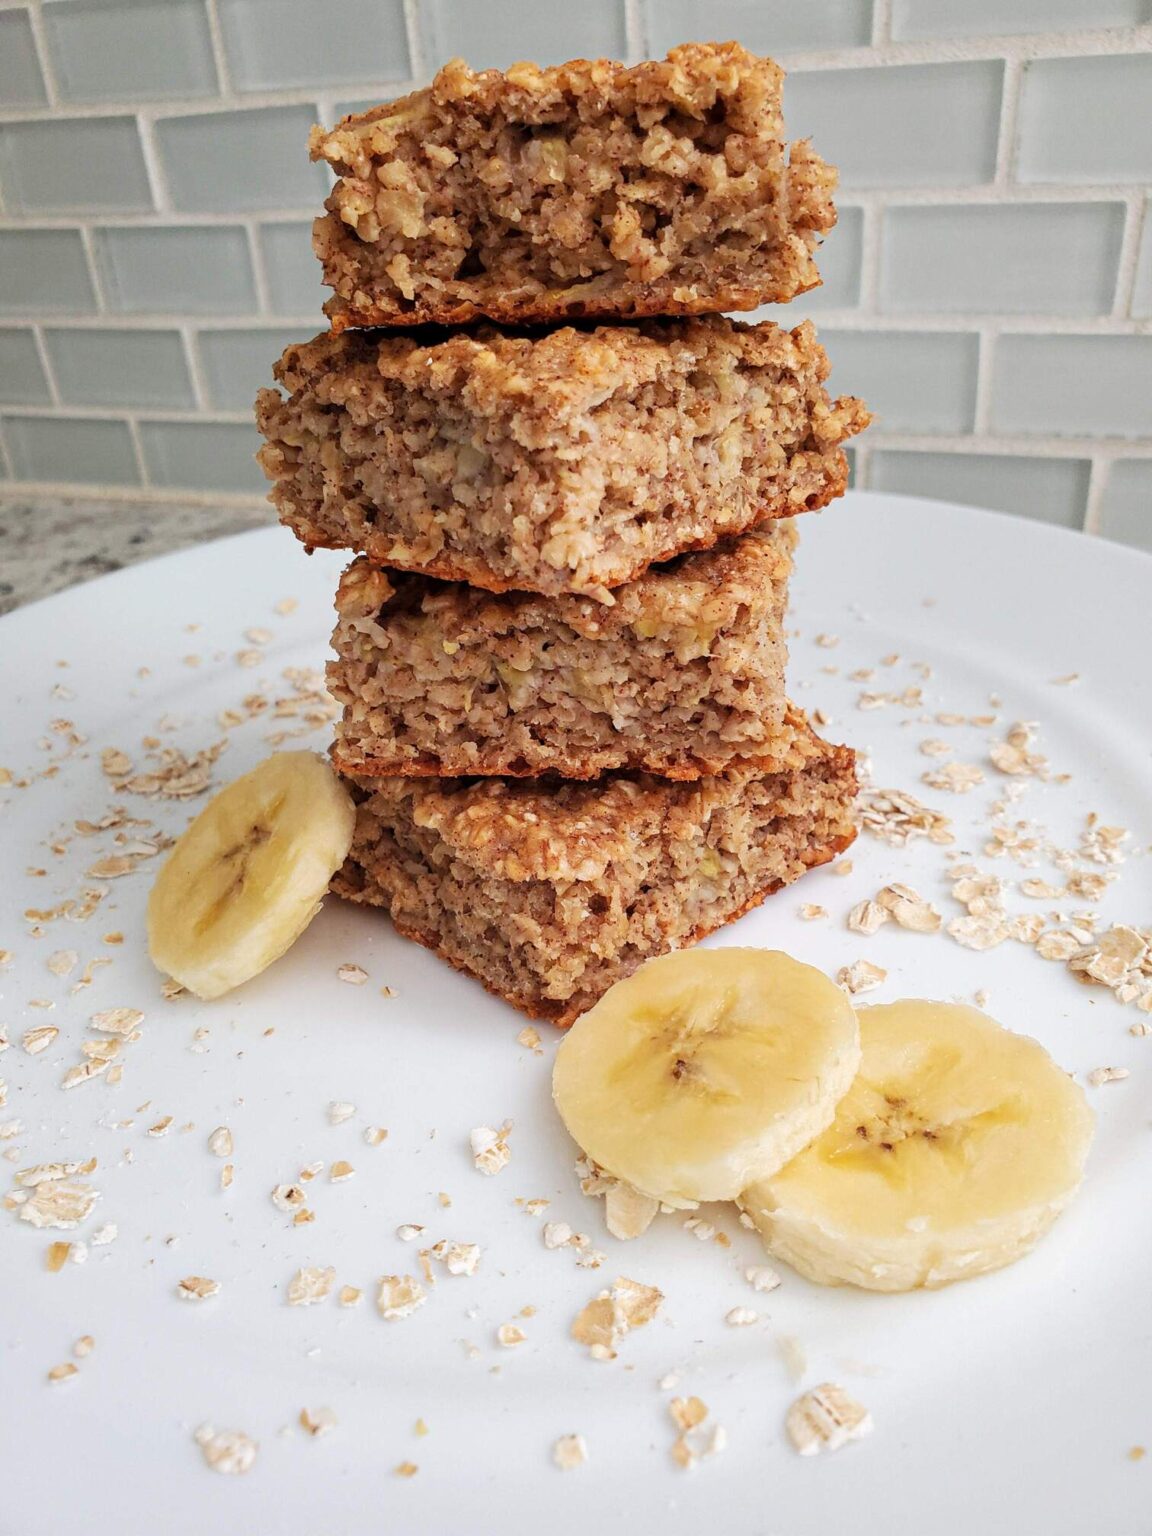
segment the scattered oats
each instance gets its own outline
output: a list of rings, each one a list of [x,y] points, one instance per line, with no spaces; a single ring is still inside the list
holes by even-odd
[[[334,1126],[341,1124],[354,1116],[357,1108],[354,1104],[342,1101],[331,1101],[328,1108],[328,1119],[330,1124]]]
[[[144,1021],[144,1014],[138,1009],[118,1008],[97,1013],[92,1016],[90,1021],[91,1027],[99,1031],[127,1037]]]
[[[61,1086],[65,1089],[70,1089],[108,1071],[108,1061],[88,1060],[69,1069],[61,1081]]]
[[[20,1119],[15,1118],[4,1122],[0,1122],[0,1141],[14,1139],[23,1133],[24,1125]]]
[[[452,1198],[445,1192],[441,1190],[438,1194],[438,1203],[443,1209],[451,1208],[452,1204]]]
[[[47,1378],[50,1383],[55,1384],[74,1378],[78,1373],[78,1368],[73,1362],[66,1362],[52,1367],[47,1373]]]
[[[828,633],[820,633],[815,638],[816,645],[822,648],[835,648],[840,642],[840,637],[834,634]]]
[[[272,1189],[271,1197],[274,1204],[280,1209],[286,1212],[298,1211],[304,1205],[306,1198],[304,1190],[297,1185],[285,1184],[279,1184]]]
[[[78,1265],[86,1264],[88,1257],[88,1247],[86,1243],[82,1241],[78,1241],[70,1245],[71,1250],[69,1256],[71,1262]]]
[[[396,1230],[396,1235],[401,1241],[408,1242],[413,1241],[422,1234],[425,1230],[423,1226],[410,1223],[400,1225]]]
[[[616,1346],[631,1329],[644,1326],[655,1317],[664,1298],[659,1290],[620,1276],[611,1288],[602,1291],[579,1312],[571,1327],[571,1336],[579,1343],[587,1345],[593,1358],[606,1360],[616,1358]]]
[[[287,1306],[309,1306],[326,1300],[330,1294],[335,1280],[335,1269],[331,1267],[301,1267],[288,1284],[286,1296]]]
[[[24,1051],[30,1055],[38,1054],[43,1051],[56,1039],[60,1032],[57,1027],[45,1025],[33,1028],[25,1032],[21,1040],[21,1045]]]
[[[1035,946],[1037,954],[1047,960],[1067,960],[1079,952],[1082,946],[1078,939],[1071,933],[1066,930],[1051,930],[1042,935]]]
[[[1067,893],[1095,901],[1103,897],[1110,882],[1116,878],[1115,873],[1081,871],[1077,870],[1068,874]]]
[[[377,1305],[380,1314],[387,1320],[394,1320],[408,1317],[426,1301],[427,1294],[420,1282],[410,1275],[387,1275],[380,1278]]]
[[[956,942],[967,948],[978,951],[983,951],[997,946],[1010,936],[1008,927],[1000,913],[991,913],[984,915],[969,915],[952,919],[947,926],[947,932]]]
[[[417,1464],[410,1461],[403,1461],[394,1469],[395,1475],[405,1478],[410,1478],[415,1476],[419,1470]]]
[[[309,1182],[315,1179],[323,1170],[325,1165],[323,1160],[317,1160],[302,1168],[299,1175],[301,1182]]]
[[[0,1027],[0,1051],[8,1049],[10,1045],[10,1041],[5,1028]]]
[[[368,979],[368,973],[358,964],[346,962],[340,965],[337,970],[337,977],[343,982],[353,985],[364,985]]]
[[[103,942],[110,946],[118,946],[124,944],[124,936],[122,932],[118,931],[111,931],[103,936]]]
[[[268,644],[273,638],[272,632],[264,628],[255,627],[245,630],[245,637],[252,645],[259,646]]]
[[[607,1256],[603,1251],[586,1246],[588,1239],[577,1236],[572,1245],[579,1250],[576,1261],[577,1267],[585,1269],[599,1269],[607,1261]]]
[[[75,967],[79,958],[78,953],[74,950],[59,950],[50,955],[46,963],[50,972],[59,977],[67,977]]]
[[[1129,1033],[1136,1037],[1145,1037],[1152,1036],[1152,1022],[1138,1021],[1129,1026]],[[1152,992],[1149,992],[1137,1005],[1152,1013]]]
[[[338,1302],[343,1307],[350,1307],[358,1304],[362,1296],[362,1289],[351,1285],[343,1285],[338,1294]]]
[[[510,1153],[507,1138],[513,1123],[507,1119],[497,1132],[487,1125],[473,1129],[470,1134],[470,1144],[474,1165],[480,1173],[491,1176],[502,1170],[509,1163]]]
[[[481,1259],[481,1247],[475,1243],[448,1242],[441,1239],[429,1251],[432,1256],[442,1262],[450,1274],[456,1276],[470,1276],[475,1273]]]
[[[225,1126],[220,1126],[215,1129],[208,1138],[207,1146],[210,1153],[219,1158],[227,1158],[233,1156],[234,1146],[234,1140],[231,1130]]]
[[[886,886],[877,894],[876,901],[893,919],[899,926],[907,930],[924,933],[934,933],[940,929],[942,922],[941,915],[915,891],[903,884],[891,884]]]
[[[501,1346],[509,1348],[514,1347],[526,1341],[527,1335],[518,1325],[511,1323],[501,1324],[496,1333],[497,1341]]]
[[[1059,686],[1068,686],[1077,683],[1080,679],[1080,673],[1073,672],[1050,679],[1051,684]]]
[[[708,1416],[709,1410],[700,1398],[694,1396],[689,1398],[675,1397],[669,1404],[669,1411],[674,1423],[680,1432],[672,1447],[672,1458],[684,1470],[691,1470],[702,1457],[714,1456],[723,1450],[727,1442],[726,1431],[720,1426],[714,1426],[706,1439],[701,1427]]]
[[[1093,1070],[1088,1075],[1087,1080],[1091,1086],[1098,1087],[1110,1082],[1126,1080],[1130,1075],[1129,1069],[1120,1067],[1104,1066]]]
[[[161,995],[164,1000],[169,1001],[173,1000],[184,994],[185,990],[184,986],[170,977],[164,981],[161,987]]]
[[[572,1241],[573,1235],[571,1227],[565,1222],[550,1222],[543,1225],[542,1234],[544,1245],[549,1249],[556,1249],[567,1245]]]
[[[19,1206],[19,1218],[38,1228],[74,1229],[87,1219],[99,1197],[99,1192],[79,1179],[56,1175],[36,1183],[33,1193]],[[18,1175],[19,1182],[25,1186],[30,1182],[24,1175]]]
[[[786,1429],[792,1444],[799,1454],[806,1456],[838,1450],[845,1445],[870,1433],[875,1428],[869,1412],[836,1384],[825,1383],[805,1393],[792,1404],[786,1416]]]
[[[715,1226],[701,1218],[693,1216],[685,1220],[682,1224],[683,1228],[700,1241],[704,1242],[712,1240],[717,1234],[717,1230]]]
[[[80,1046],[81,1054],[87,1058],[100,1061],[110,1062],[118,1056],[125,1042],[118,1037],[109,1037],[82,1041]]]
[[[222,1285],[216,1280],[200,1276],[188,1276],[178,1282],[176,1293],[182,1300],[199,1302],[218,1295]]]
[[[934,757],[947,756],[951,750],[949,744],[939,739],[930,738],[920,741],[919,750],[925,756]]]
[[[72,1248],[72,1244],[64,1241],[53,1241],[46,1251],[45,1265],[49,1273],[57,1273],[62,1270],[70,1255]]]
[[[1065,888],[1040,879],[1032,878],[1021,881],[1019,888],[1022,894],[1032,899],[1045,900],[1056,900],[1065,893]]]
[[[92,1335],[83,1335],[74,1342],[72,1350],[74,1357],[80,1359],[87,1358],[92,1352],[95,1346],[95,1341]]]
[[[1037,727],[1032,722],[1018,722],[1009,728],[1004,742],[994,744],[989,750],[989,757],[994,766],[1003,774],[1013,776],[1033,776],[1045,779],[1049,777],[1047,758],[1041,754],[1032,752],[1031,747],[1035,739]]]
[[[329,1176],[331,1182],[345,1182],[354,1176],[355,1170],[352,1164],[345,1160],[336,1160],[331,1166]]]
[[[848,966],[843,967],[837,972],[836,981],[849,995],[857,995],[878,988],[886,979],[888,974],[885,969],[866,960],[859,960]]]
[[[965,793],[985,782],[985,776],[977,766],[955,762],[950,762],[936,769],[924,772],[921,776],[922,782],[936,789],[958,794]]]
[[[541,1214],[551,1203],[548,1199],[536,1198],[525,1200],[518,1196],[516,1202],[521,1207],[525,1213],[533,1216]]]
[[[123,1076],[123,1067],[121,1063],[110,1066],[105,1078],[106,1084],[111,1087],[117,1086],[121,1083]]]
[[[113,1223],[108,1223],[95,1230],[90,1239],[91,1246],[106,1246],[115,1241],[118,1235],[118,1226]]]
[[[29,1000],[28,1007],[49,1011],[55,1010],[55,1002],[49,999],[34,998]]]
[[[264,654],[258,649],[252,648],[238,651],[235,656],[236,663],[241,667],[250,668],[259,665],[264,659]]]
[[[532,1051],[536,1054],[543,1054],[540,1033],[534,1026],[529,1025],[522,1028],[516,1037],[517,1043]]]
[[[301,1409],[298,1418],[298,1422],[301,1428],[313,1438],[319,1437],[334,1428],[338,1422],[333,1411],[327,1407],[322,1407],[313,1412],[307,1408]]]
[[[904,846],[916,837],[924,836],[937,846],[954,843],[950,818],[932,810],[905,791],[864,788],[858,800],[858,808],[862,827],[891,846]]]
[[[726,1323],[735,1327],[749,1326],[759,1321],[759,1315],[754,1309],[739,1306],[729,1310],[725,1318]]]
[[[847,918],[847,925],[850,930],[869,936],[875,934],[889,919],[890,913],[876,901],[865,899],[855,905],[850,911]]]
[[[827,910],[822,906],[812,903],[805,903],[800,906],[799,915],[802,920],[810,921],[828,917]]]
[[[195,1431],[194,1438],[200,1449],[206,1464],[216,1472],[226,1475],[242,1475],[250,1471],[256,1459],[259,1444],[243,1431],[226,1429],[218,1431],[210,1424],[204,1423]]]
[[[568,1434],[560,1437],[554,1442],[552,1455],[555,1465],[562,1470],[571,1470],[585,1464],[588,1459],[587,1445],[583,1437],[577,1434]]]
[[[780,1275],[774,1270],[767,1266],[752,1266],[744,1269],[744,1277],[756,1292],[769,1292],[778,1288],[782,1282]]]
[[[854,865],[851,859],[845,858],[840,860],[832,866],[829,872],[834,875],[840,877],[844,877],[849,875],[853,872]]]
[[[98,879],[113,879],[133,873],[137,867],[137,859],[123,855],[105,856],[92,865],[86,872],[90,877]]]
[[[274,606],[274,610],[278,615],[285,616],[290,614],[296,610],[298,606],[298,600],[294,597],[288,597],[277,601]]]
[[[605,1221],[609,1233],[620,1240],[630,1240],[643,1234],[651,1224],[660,1209],[660,1201],[642,1193],[623,1181],[618,1181],[605,1194]]]
[[[162,1137],[169,1131],[173,1122],[173,1116],[169,1115],[163,1117],[148,1128],[147,1135],[154,1138]]]
[[[1044,930],[1044,919],[1038,914],[1017,914],[1008,918],[1006,925],[1008,937],[1019,942],[1031,945],[1035,944]]]
[[[370,1126],[365,1129],[364,1134],[364,1141],[369,1145],[374,1147],[380,1145],[388,1136],[388,1132],[385,1128],[377,1126]]]
[[[133,764],[130,758],[121,750],[114,748],[105,748],[101,753],[101,767],[104,774],[110,778],[123,778],[133,773]]]
[[[979,1008],[983,1009],[987,1007],[989,1000],[989,992],[982,988],[977,990],[974,996],[975,1005]]]

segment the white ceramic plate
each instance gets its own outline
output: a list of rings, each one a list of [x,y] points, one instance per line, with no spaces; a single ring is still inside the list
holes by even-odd
[[[413,1533],[717,1531],[795,1536],[859,1533],[1132,1533],[1146,1528],[1152,1462],[1130,1460],[1131,1447],[1152,1443],[1152,1233],[1151,1040],[1128,1033],[1145,1016],[1014,942],[980,955],[946,938],[886,929],[868,940],[845,929],[847,908],[891,879],[907,880],[953,918],[943,848],[859,839],[847,879],[820,871],[711,941],[779,946],[830,971],[866,955],[890,972],[875,999],[988,995],[994,1017],[1039,1037],[1071,1072],[1126,1066],[1131,1077],[1090,1091],[1100,1123],[1086,1189],[1041,1248],[1017,1267],[940,1293],[895,1298],[812,1287],[789,1273],[778,1292],[757,1297],[741,1277],[758,1245],[725,1211],[707,1211],[732,1243],[701,1242],[668,1217],[631,1246],[614,1243],[572,1177],[573,1152],[549,1103],[550,1033],[539,1057],[516,1042],[522,1018],[370,915],[331,903],[286,959],[240,992],[213,1005],[163,1000],[140,936],[150,867],[114,882],[90,921],[53,921],[34,939],[22,914],[75,895],[112,836],[75,838],[56,856],[45,840],[117,802],[175,832],[198,805],[113,794],[99,767],[102,748],[121,747],[142,764],[146,735],[193,750],[228,734],[216,780],[232,778],[269,750],[267,715],[225,734],[215,717],[259,686],[283,694],[282,670],[323,661],[338,557],[304,558],[286,532],[252,533],[132,569],[23,610],[0,623],[4,764],[19,777],[58,761],[58,772],[0,792],[4,805],[2,1021],[14,1045],[0,1056],[18,1160],[0,1163],[0,1191],[29,1163],[96,1156],[97,1211],[79,1232],[40,1231],[0,1210],[0,1529],[4,1536]],[[871,750],[877,784],[908,788],[956,818],[958,846],[1013,881],[1027,872],[984,855],[990,804],[1010,783],[987,764],[987,747],[1015,719],[1041,722],[1040,748],[1068,783],[1025,781],[1018,812],[1073,847],[1089,811],[1132,832],[1102,913],[1146,925],[1152,916],[1152,681],[1147,557],[1026,521],[909,499],[857,494],[805,525],[794,594],[793,688],[800,703],[827,710],[829,735]],[[875,1434],[833,1456],[801,1461],[783,1438],[784,1411],[800,1388],[784,1360],[789,1349],[807,1359],[802,1385],[839,1380],[872,1410]],[[417,1248],[394,1235],[401,1222],[484,1247],[474,1278],[443,1278],[415,1316],[386,1323],[372,1304],[377,1276],[417,1270]],[[626,1339],[616,1363],[595,1363],[567,1335],[577,1309],[617,1273],[663,1288],[662,1317]],[[125,1052],[123,1083],[59,1088],[96,1009],[142,1007],[142,1038]],[[727,1451],[687,1474],[673,1466],[666,1372],[728,1431]],[[956,760],[984,764],[988,782],[964,797],[924,789],[919,741],[933,735],[954,743]],[[260,1454],[247,1476],[223,1477],[205,1467],[192,1432],[206,1420],[256,1437]],[[299,1265],[335,1266],[337,1282],[364,1288],[360,1306],[286,1307],[285,1286]],[[310,1184],[314,1223],[295,1228],[269,1196],[313,1161],[353,1163],[350,1182]],[[542,1245],[542,1220],[515,1203],[535,1197],[609,1253],[598,1272]],[[513,1119],[510,1166],[486,1179],[470,1163],[469,1130]],[[53,1274],[44,1265],[51,1240],[84,1239],[109,1222],[119,1237]],[[235,1184],[224,1194],[206,1138],[220,1124],[234,1132]],[[564,1474],[551,1465],[552,1442],[569,1431],[587,1438],[589,1464]],[[74,1380],[50,1387],[45,1376],[85,1333],[96,1341]],[[924,705],[857,709],[861,689],[898,693],[922,686]],[[173,1294],[187,1274],[219,1280],[220,1295],[196,1305]],[[312,1440],[296,1425],[301,1408],[337,1416],[331,1433]],[[49,1022],[61,1033],[41,1055],[20,1050],[24,1030]],[[272,631],[257,667],[236,664],[252,625]],[[999,716],[995,728],[920,723],[937,712]],[[528,1307],[524,1345],[499,1348],[494,1330]],[[69,993],[83,964],[101,952],[115,957],[86,990]],[[69,979],[46,969],[50,952],[76,948],[81,964]],[[725,1326],[737,1304],[763,1313],[754,1327]],[[336,979],[345,960],[370,973],[360,988]],[[354,1118],[329,1125],[329,1101],[354,1102]],[[800,903],[824,904],[828,920],[800,921]],[[365,1144],[365,1125],[388,1127],[382,1146]],[[87,738],[69,751],[61,717]],[[849,681],[852,669],[876,666],[875,681]]]

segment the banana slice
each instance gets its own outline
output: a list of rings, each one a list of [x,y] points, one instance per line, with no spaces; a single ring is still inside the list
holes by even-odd
[[[202,999],[216,998],[260,973],[291,946],[316,914],[331,879],[349,852],[355,818],[354,803],[325,760],[310,751],[276,753],[216,795],[175,844],[150,893],[147,916],[149,951],[156,965]]]
[[[554,1099],[570,1134],[593,1160],[643,1194],[672,1206],[734,1198],[752,1181],[775,1172],[832,1121],[837,1101],[850,1085],[860,1058],[855,1014],[842,991],[818,971],[779,952],[747,948],[681,951],[652,960],[614,987],[571,1027],[558,1049],[553,1078]]]
[[[858,1009],[863,1056],[859,1073],[828,1130],[778,1174],[746,1190],[741,1200],[771,1252],[814,1281],[888,1291],[940,1286],[1011,1263],[1028,1252],[1076,1192],[1081,1180],[1094,1122],[1083,1093],[1035,1040],[1009,1032],[972,1007],[920,1001],[905,1001]]]

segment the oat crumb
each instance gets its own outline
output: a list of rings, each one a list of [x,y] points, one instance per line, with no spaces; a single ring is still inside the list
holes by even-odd
[[[786,1429],[793,1446],[800,1455],[806,1456],[838,1450],[848,1443],[872,1432],[874,1426],[869,1412],[836,1384],[825,1383],[805,1393],[793,1402],[786,1415]]]
[[[588,1460],[588,1450],[583,1436],[576,1434],[566,1434],[556,1440],[553,1447],[553,1462],[562,1470],[572,1470],[585,1464]]]

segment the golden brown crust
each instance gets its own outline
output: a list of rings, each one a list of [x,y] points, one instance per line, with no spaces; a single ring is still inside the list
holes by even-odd
[[[511,325],[548,325],[586,320],[637,320],[649,318],[686,318],[731,312],[748,313],[768,303],[786,303],[821,286],[822,280],[813,270],[811,278],[782,288],[773,296],[772,286],[761,279],[758,283],[721,284],[704,292],[686,293],[673,282],[623,286],[601,296],[568,299],[561,295],[514,300],[493,293],[480,302],[461,301],[450,305],[431,299],[404,309],[390,303],[356,306],[335,294],[322,307],[335,336],[349,330],[430,324],[462,326],[482,321]]]
[[[790,299],[820,283],[813,251],[835,222],[835,173],[802,140],[788,148],[781,118],[781,68],[733,43],[688,44],[633,67],[605,60],[473,72],[459,60],[446,64],[429,87],[312,133],[311,157],[328,161],[338,177],[314,230],[314,248],[335,296],[325,308],[335,332],[363,325],[464,324],[483,316],[511,323],[549,323],[579,317],[631,318],[742,310]]]

